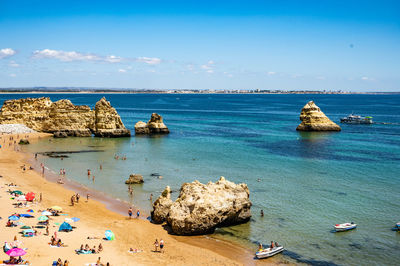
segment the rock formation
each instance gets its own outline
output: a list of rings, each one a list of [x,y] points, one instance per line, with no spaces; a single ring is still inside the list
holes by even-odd
[[[153,204],[153,210],[151,214],[153,223],[162,223],[166,220],[167,215],[168,217],[169,210],[173,202],[172,201],[170,197],[171,193],[170,187],[168,186],[167,186],[160,196]]]
[[[27,139],[20,139],[19,143],[17,144],[24,145],[30,144],[29,140]]]
[[[171,226],[173,232],[179,235],[190,235],[212,233],[216,227],[225,226],[242,223],[248,221],[251,216],[250,208],[252,204],[249,199],[249,190],[246,184],[235,184],[222,177],[216,183],[210,182],[206,185],[196,181],[189,183],[184,183],[181,188],[179,196],[174,203],[170,198],[170,191],[168,187],[153,204],[153,210],[151,214],[152,220],[157,223],[161,223],[165,221]]]
[[[340,126],[331,121],[320,109],[313,101],[309,101],[303,108],[300,115],[300,120],[302,121],[296,129],[300,131],[339,131],[341,130]]]
[[[128,179],[128,180],[125,181],[125,184],[139,184],[144,183],[143,176],[139,174],[131,174]]]
[[[115,109],[111,106],[110,102],[103,97],[101,100],[96,103],[95,108],[95,125],[94,135],[100,137],[130,137],[130,130],[126,129],[120,117]]]
[[[0,124],[23,124],[32,129],[39,132],[53,133],[55,137],[75,136],[84,137],[93,135],[101,137],[121,137],[130,136],[130,131],[125,128],[120,117],[116,111],[104,97],[97,103],[95,109],[91,110],[89,106],[78,106],[73,104],[68,100],[60,100],[56,102],[52,102],[47,96],[40,98],[30,98],[14,100],[8,100],[4,102],[0,112]]]
[[[147,123],[140,121],[135,124],[135,134],[168,134],[169,130],[167,126],[163,123],[163,119],[162,116],[156,113],[153,113],[150,119]]]

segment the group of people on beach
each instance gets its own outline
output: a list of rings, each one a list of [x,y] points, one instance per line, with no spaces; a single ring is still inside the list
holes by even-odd
[[[101,243],[100,243],[97,249],[96,250],[96,246],[95,245],[92,249],[87,243],[85,246],[82,244],[79,249],[75,250],[79,253],[79,252],[83,252],[87,254],[89,253],[89,252],[93,254],[99,253],[103,251],[103,247]]]
[[[164,247],[165,243],[163,239],[162,240],[161,238],[159,242],[157,238],[154,243],[155,250],[153,251],[156,252],[160,252],[164,253]]]
[[[129,218],[131,219],[133,214],[133,210],[131,206],[128,211]],[[137,216],[135,217],[138,218],[140,217],[140,210],[138,209],[136,213]]]

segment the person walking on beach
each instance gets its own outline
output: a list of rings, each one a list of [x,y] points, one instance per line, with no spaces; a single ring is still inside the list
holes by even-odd
[[[75,196],[76,195],[72,195],[71,198],[71,206],[74,206]]]
[[[88,192],[87,197],[87,203],[89,200],[90,194]]]
[[[132,207],[130,207],[128,211],[129,218],[131,219],[132,215],[133,211],[132,213]]]
[[[158,249],[159,243],[157,238],[154,243],[155,251],[156,252],[158,252]]]
[[[164,240],[162,239],[161,238],[159,243],[160,247],[160,252],[164,253],[164,249],[163,251],[164,245]]]
[[[137,217],[135,218],[139,218],[140,214],[140,212],[141,211],[137,210]]]
[[[80,196],[78,192],[76,195],[76,202],[79,203]]]
[[[39,202],[42,202],[42,193],[40,193]]]

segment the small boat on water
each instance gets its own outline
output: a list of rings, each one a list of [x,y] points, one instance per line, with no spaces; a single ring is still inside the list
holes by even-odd
[[[336,232],[345,231],[351,230],[356,228],[357,226],[358,225],[352,222],[350,223],[336,224],[334,227],[334,228]]]
[[[341,118],[340,121],[341,123],[356,124],[371,124],[373,123],[372,118],[373,117],[369,116],[364,117],[357,115],[351,114],[346,117]]]
[[[284,250],[283,246],[276,246],[272,248],[269,248],[257,251],[255,255],[259,259],[271,257],[277,254],[282,252]]]

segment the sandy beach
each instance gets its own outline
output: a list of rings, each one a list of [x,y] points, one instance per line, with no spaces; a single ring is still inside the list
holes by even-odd
[[[23,258],[33,265],[49,265],[60,257],[62,261],[68,260],[71,265],[85,265],[89,263],[96,263],[99,257],[104,265],[108,262],[112,265],[151,265],[158,264],[181,265],[240,265],[273,264],[287,263],[276,260],[260,261],[254,260],[251,252],[235,245],[201,237],[179,237],[171,235],[159,225],[155,225],[144,219],[129,218],[116,212],[110,210],[102,203],[92,199],[87,200],[83,194],[79,202],[71,206],[70,200],[75,191],[69,190],[58,184],[48,181],[37,172],[32,170],[23,171],[22,167],[25,163],[28,170],[27,155],[19,152],[17,146],[2,145],[0,152],[0,197],[1,195],[0,210],[1,221],[0,232],[2,244],[6,242],[12,242],[15,236],[22,241],[21,248],[27,248],[27,253]],[[39,211],[55,205],[62,207],[64,216],[50,216],[49,236],[44,235],[46,229],[38,229],[38,235],[33,237],[22,237],[20,233],[22,224],[16,227],[5,227],[7,217],[15,213],[24,214],[29,209],[33,209],[35,218],[22,218],[18,221],[24,225],[33,226],[37,225],[37,217],[41,215]],[[70,232],[57,232],[57,235],[67,247],[54,248],[49,246],[50,238],[60,227],[54,223],[60,224],[67,218],[77,217],[81,220],[72,224],[77,228]],[[12,204],[17,202],[8,193],[8,189],[36,193],[37,201],[30,203],[25,207],[17,208]],[[102,243],[104,251],[98,254],[77,255],[74,251],[82,245],[97,246]],[[38,138],[48,137],[48,134],[40,133],[30,133],[26,134],[14,135],[14,139],[18,144],[18,137],[28,135],[31,142]],[[165,243],[164,253],[154,252],[154,239],[163,239]],[[112,241],[103,240],[105,230],[113,231],[116,239]],[[10,135],[2,135],[1,143],[6,144]],[[2,253],[0,261],[10,259],[6,254]],[[128,253],[130,248],[142,251],[137,253]],[[7,187],[8,183],[16,183],[18,187]],[[38,202],[40,193],[42,193],[42,201]],[[86,239],[93,236],[97,239]]]

